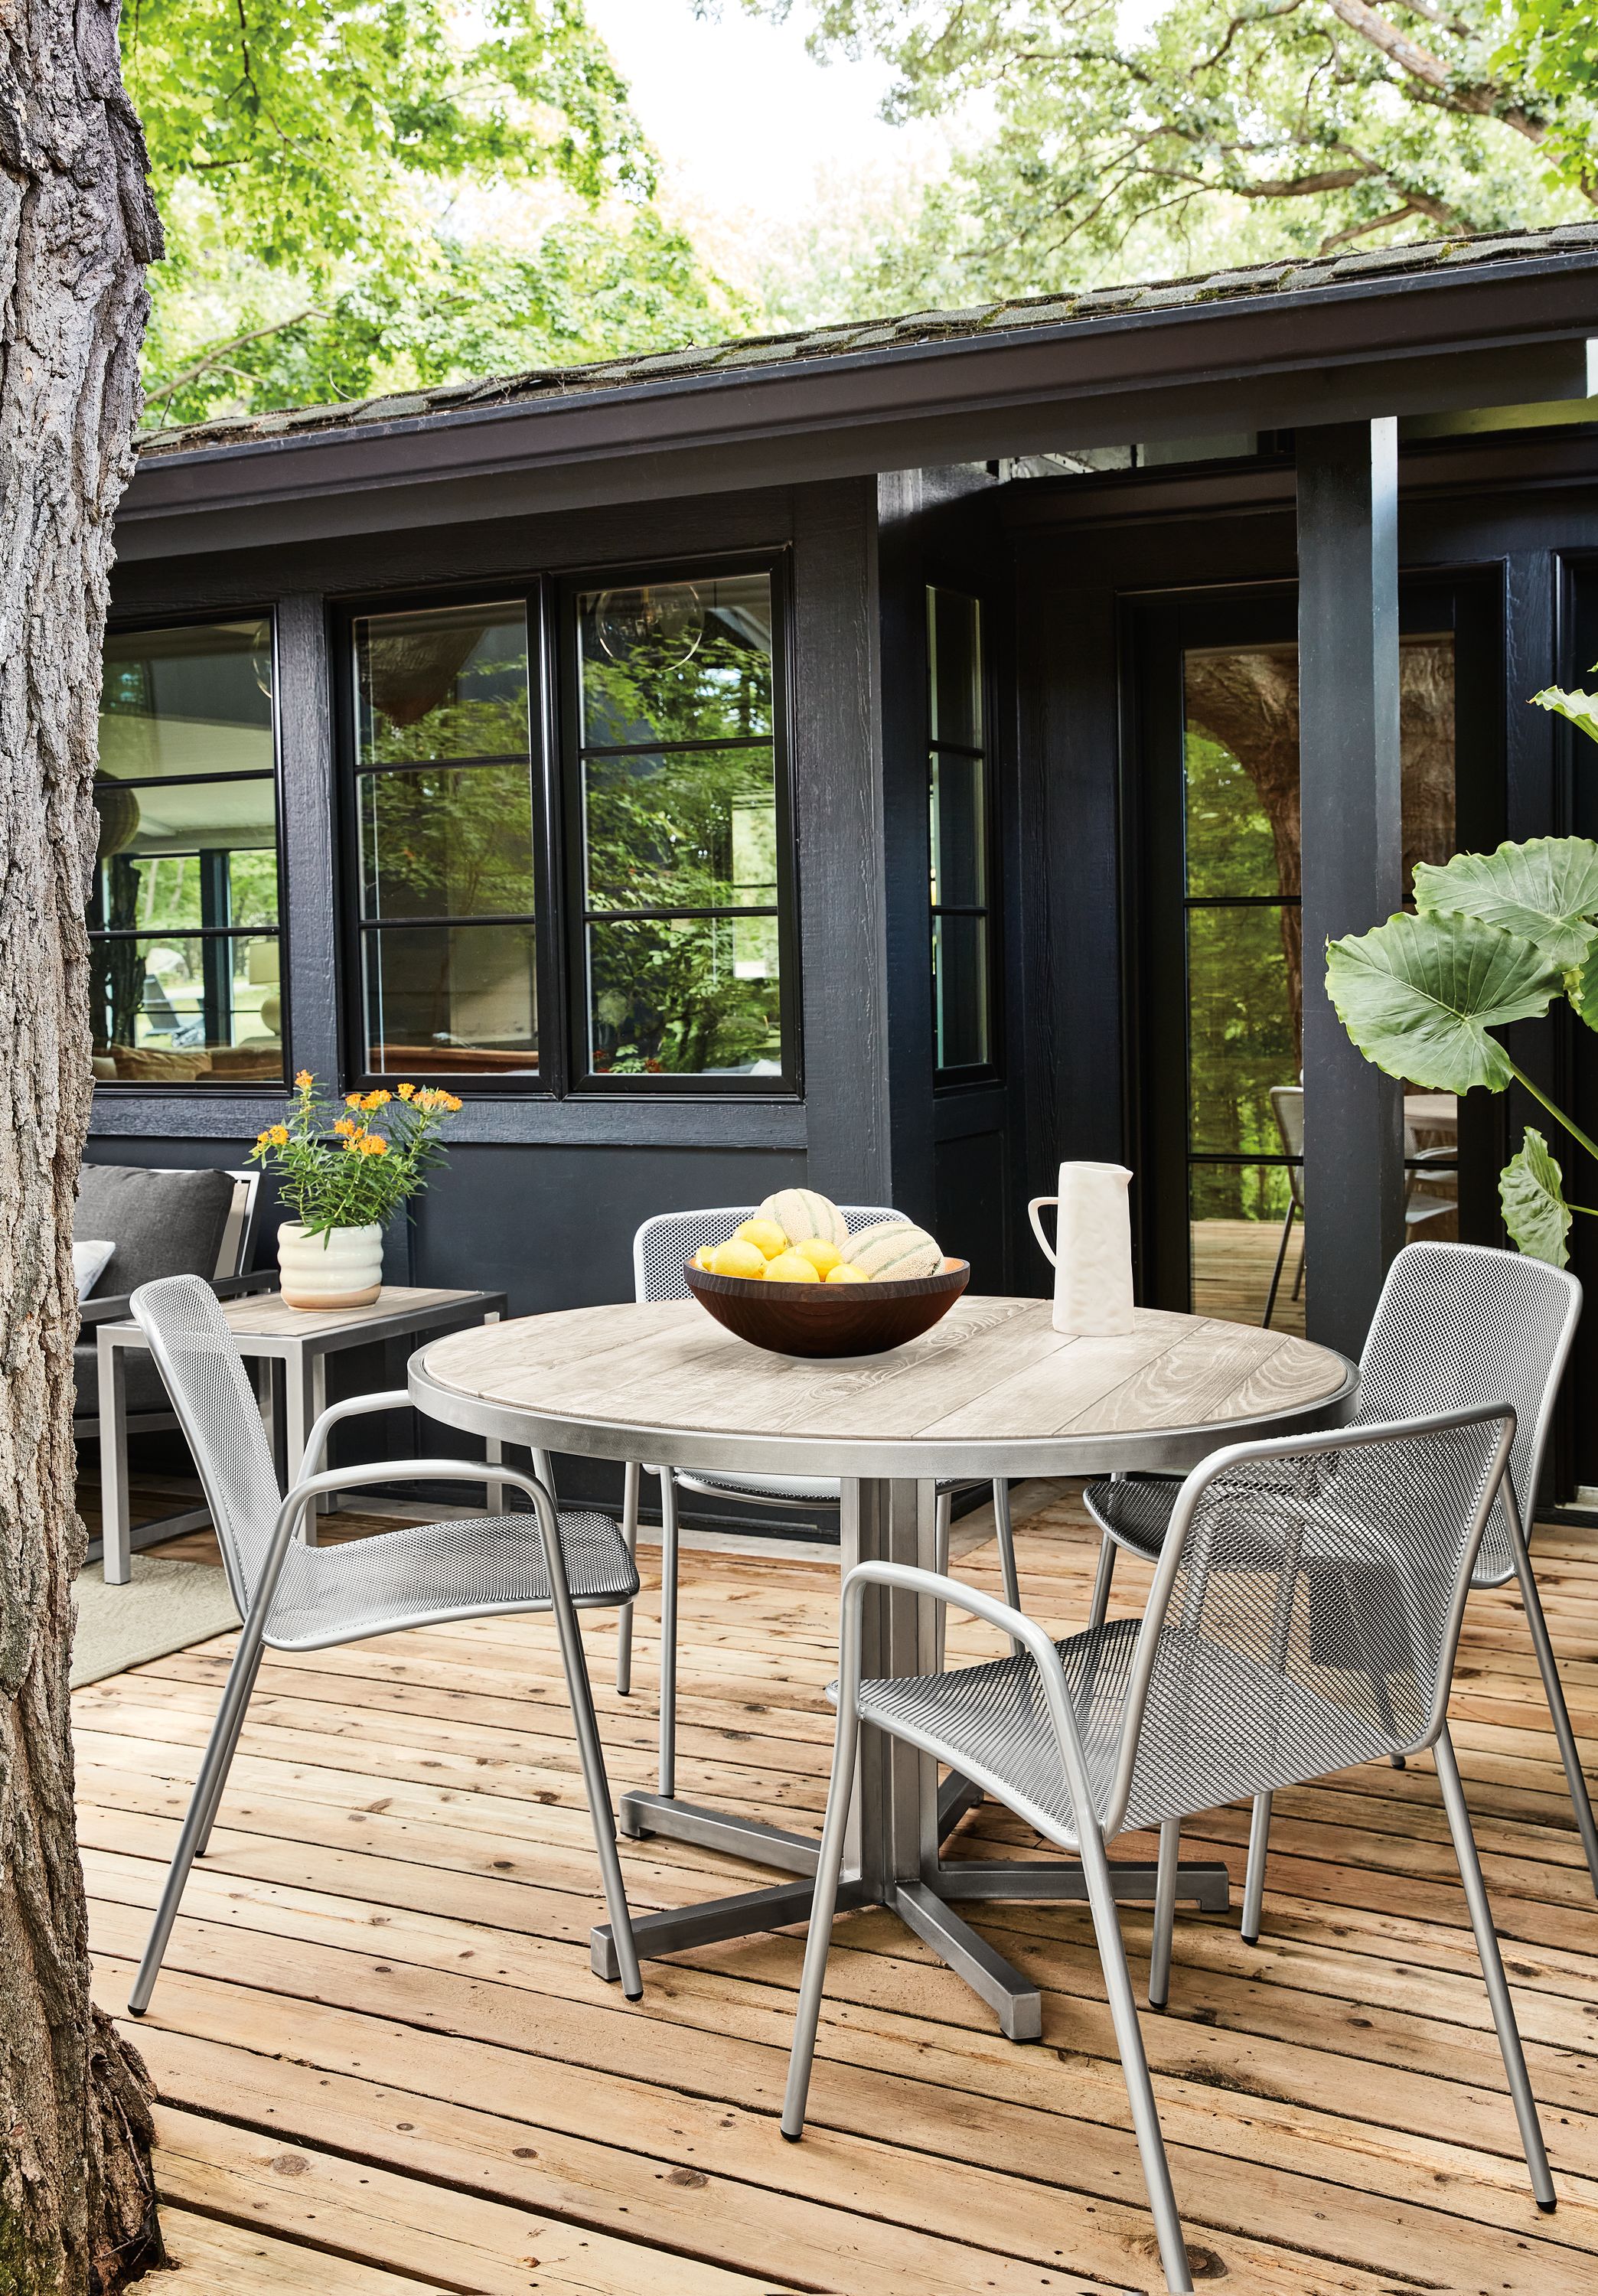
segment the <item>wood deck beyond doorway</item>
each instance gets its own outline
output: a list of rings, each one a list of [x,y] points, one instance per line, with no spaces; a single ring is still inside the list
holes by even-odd
[[[160,2185],[181,2281],[151,2276],[152,2296],[316,2290],[318,2296],[741,2296],[800,2289],[856,2296],[1037,2296],[1160,2286],[1085,1906],[983,1908],[982,1926],[1045,1989],[1043,2045],[1007,2045],[974,1997],[884,1911],[839,1923],[806,2142],[784,2145],[776,2127],[803,1939],[786,1932],[648,1966],[638,2007],[589,1975],[586,1943],[599,1889],[548,1622],[513,1619],[430,1630],[321,1655],[268,1659],[209,1857],[193,1879],[149,2016],[130,2028],[160,2089]],[[1430,1762],[1279,1796],[1263,1944],[1245,1948],[1231,1918],[1179,1915],[1170,2012],[1143,2021],[1195,2264],[1242,2292],[1363,2296],[1420,2288],[1584,2296],[1598,2283],[1598,1923],[1517,1606],[1507,1593],[1471,1598],[1453,1708],[1455,1734],[1561,2196],[1553,2218],[1533,2209]],[[828,1756],[837,1570],[813,1562],[694,1552],[684,1556],[679,1790],[787,1824],[819,1821]],[[221,1684],[226,1639],[78,1692],[78,1784],[101,1999],[119,2013]],[[1598,1541],[1545,1529],[1536,1558],[1578,1727],[1598,1762]],[[613,1693],[614,1621],[585,1624],[614,1788],[651,1779],[653,1589],[645,1590],[632,1700]],[[1017,1543],[1028,1607],[1065,1632],[1083,1617],[1095,1546],[1069,1500],[1021,1522]],[[624,1845],[627,1884],[642,1910],[769,1879],[688,1846]],[[1232,1808],[1191,1827],[1188,1855],[1226,1857],[1240,1886],[1247,1813]],[[960,1837],[969,1855],[1026,1855],[1030,1838],[1005,1814],[980,1810]],[[1135,1983],[1148,1950],[1147,1911],[1125,1912]],[[955,1565],[996,1592],[991,1540]],[[954,1652],[988,1655],[989,1638],[955,1628]],[[1119,1603],[1141,1601],[1142,1578],[1123,1565]]]

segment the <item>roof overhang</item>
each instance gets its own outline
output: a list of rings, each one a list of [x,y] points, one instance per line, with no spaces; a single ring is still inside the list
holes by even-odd
[[[125,561],[854,476],[894,470],[1225,431],[1254,430],[1586,397],[1594,389],[1587,342],[1598,334],[1598,261],[1586,250],[1161,310],[1129,312],[740,370],[585,390],[391,422],[298,431],[145,456],[118,512],[117,549]]]

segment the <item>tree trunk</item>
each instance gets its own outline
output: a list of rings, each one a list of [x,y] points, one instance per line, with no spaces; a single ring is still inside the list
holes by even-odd
[[[84,907],[96,840],[92,785],[113,512],[130,472],[138,399],[136,357],[147,311],[143,266],[161,251],[139,127],[120,86],[115,0],[10,0],[0,23],[0,2296],[111,2292],[161,2259],[148,2154],[152,2134],[144,2067],[90,2003],[85,1892],[75,1839],[68,1685],[72,1582],[85,1549],[74,1491],[72,1210],[92,1088]]]

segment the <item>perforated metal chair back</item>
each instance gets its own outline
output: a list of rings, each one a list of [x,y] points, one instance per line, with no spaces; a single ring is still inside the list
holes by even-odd
[[[1177,1510],[1143,1627],[1131,1663],[1115,1785],[1100,1814],[1109,1827],[1147,1824],[1432,1743],[1441,1727],[1461,1616],[1495,1481],[1506,1422],[1497,1417],[1447,1427],[1340,1438],[1196,1472]]]
[[[1292,1200],[1301,1212],[1304,1208],[1303,1156],[1305,1138],[1304,1091],[1301,1086],[1271,1087],[1269,1097],[1284,1154],[1294,1160],[1287,1166],[1287,1178]]]
[[[235,1603],[245,1615],[262,1569],[282,1497],[262,1420],[236,1346],[212,1290],[198,1277],[176,1275],[142,1286],[131,1295],[131,1308],[148,1341],[200,1474]]]
[[[742,1223],[756,1216],[757,1206],[741,1205],[656,1215],[641,1225],[633,1242],[635,1299],[642,1302],[689,1298],[684,1270],[695,1250],[728,1241]],[[890,1208],[840,1204],[840,1209],[851,1234],[877,1222],[903,1220],[906,1216]]]
[[[1523,1255],[1455,1242],[1420,1241],[1405,1247],[1392,1264],[1377,1307],[1362,1361],[1354,1421],[1367,1423],[1479,1406],[1507,1405],[1517,1415],[1509,1474],[1523,1525],[1530,1524],[1553,1410],[1581,1310],[1582,1287],[1571,1274]],[[1477,1568],[1477,1584],[1500,1585],[1514,1570],[1507,1525],[1501,1505],[1488,1526]]]

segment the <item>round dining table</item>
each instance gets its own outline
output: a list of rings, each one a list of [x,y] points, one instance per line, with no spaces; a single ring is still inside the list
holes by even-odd
[[[840,1484],[840,1566],[873,1559],[933,1567],[938,1482],[1186,1470],[1225,1444],[1337,1423],[1355,1390],[1355,1370],[1340,1354],[1282,1332],[1183,1314],[1139,1309],[1127,1335],[1088,1339],[1054,1331],[1048,1300],[966,1294],[932,1331],[883,1357],[801,1360],[765,1352],[728,1333],[692,1300],[607,1305],[537,1315],[436,1340],[410,1358],[409,1392],[425,1415],[488,1439],[554,1453],[690,1470],[834,1479]],[[1073,1860],[945,1860],[942,1845],[980,1792],[955,1775],[940,1783],[932,1759],[867,1728],[861,1752],[840,1907],[889,1906],[989,2004],[1012,2039],[1040,2035],[1040,1996],[955,1910],[961,1901],[1081,1898],[1082,1870]],[[641,1917],[635,1925],[640,1956],[658,1956],[806,1920],[818,1839],[665,1795],[634,1790],[620,1801],[621,1831],[695,1841],[796,1877],[781,1884]],[[866,1608],[865,1673],[889,1676],[930,1672],[942,1662],[934,1603],[898,1589],[873,1588]],[[1224,1910],[1230,1890],[1225,1865],[1183,1862],[1177,1887],[1183,1898]],[[1115,1861],[1118,1898],[1152,1898],[1152,1864]],[[593,1931],[593,1966],[602,1978],[619,1977],[609,1926]]]

